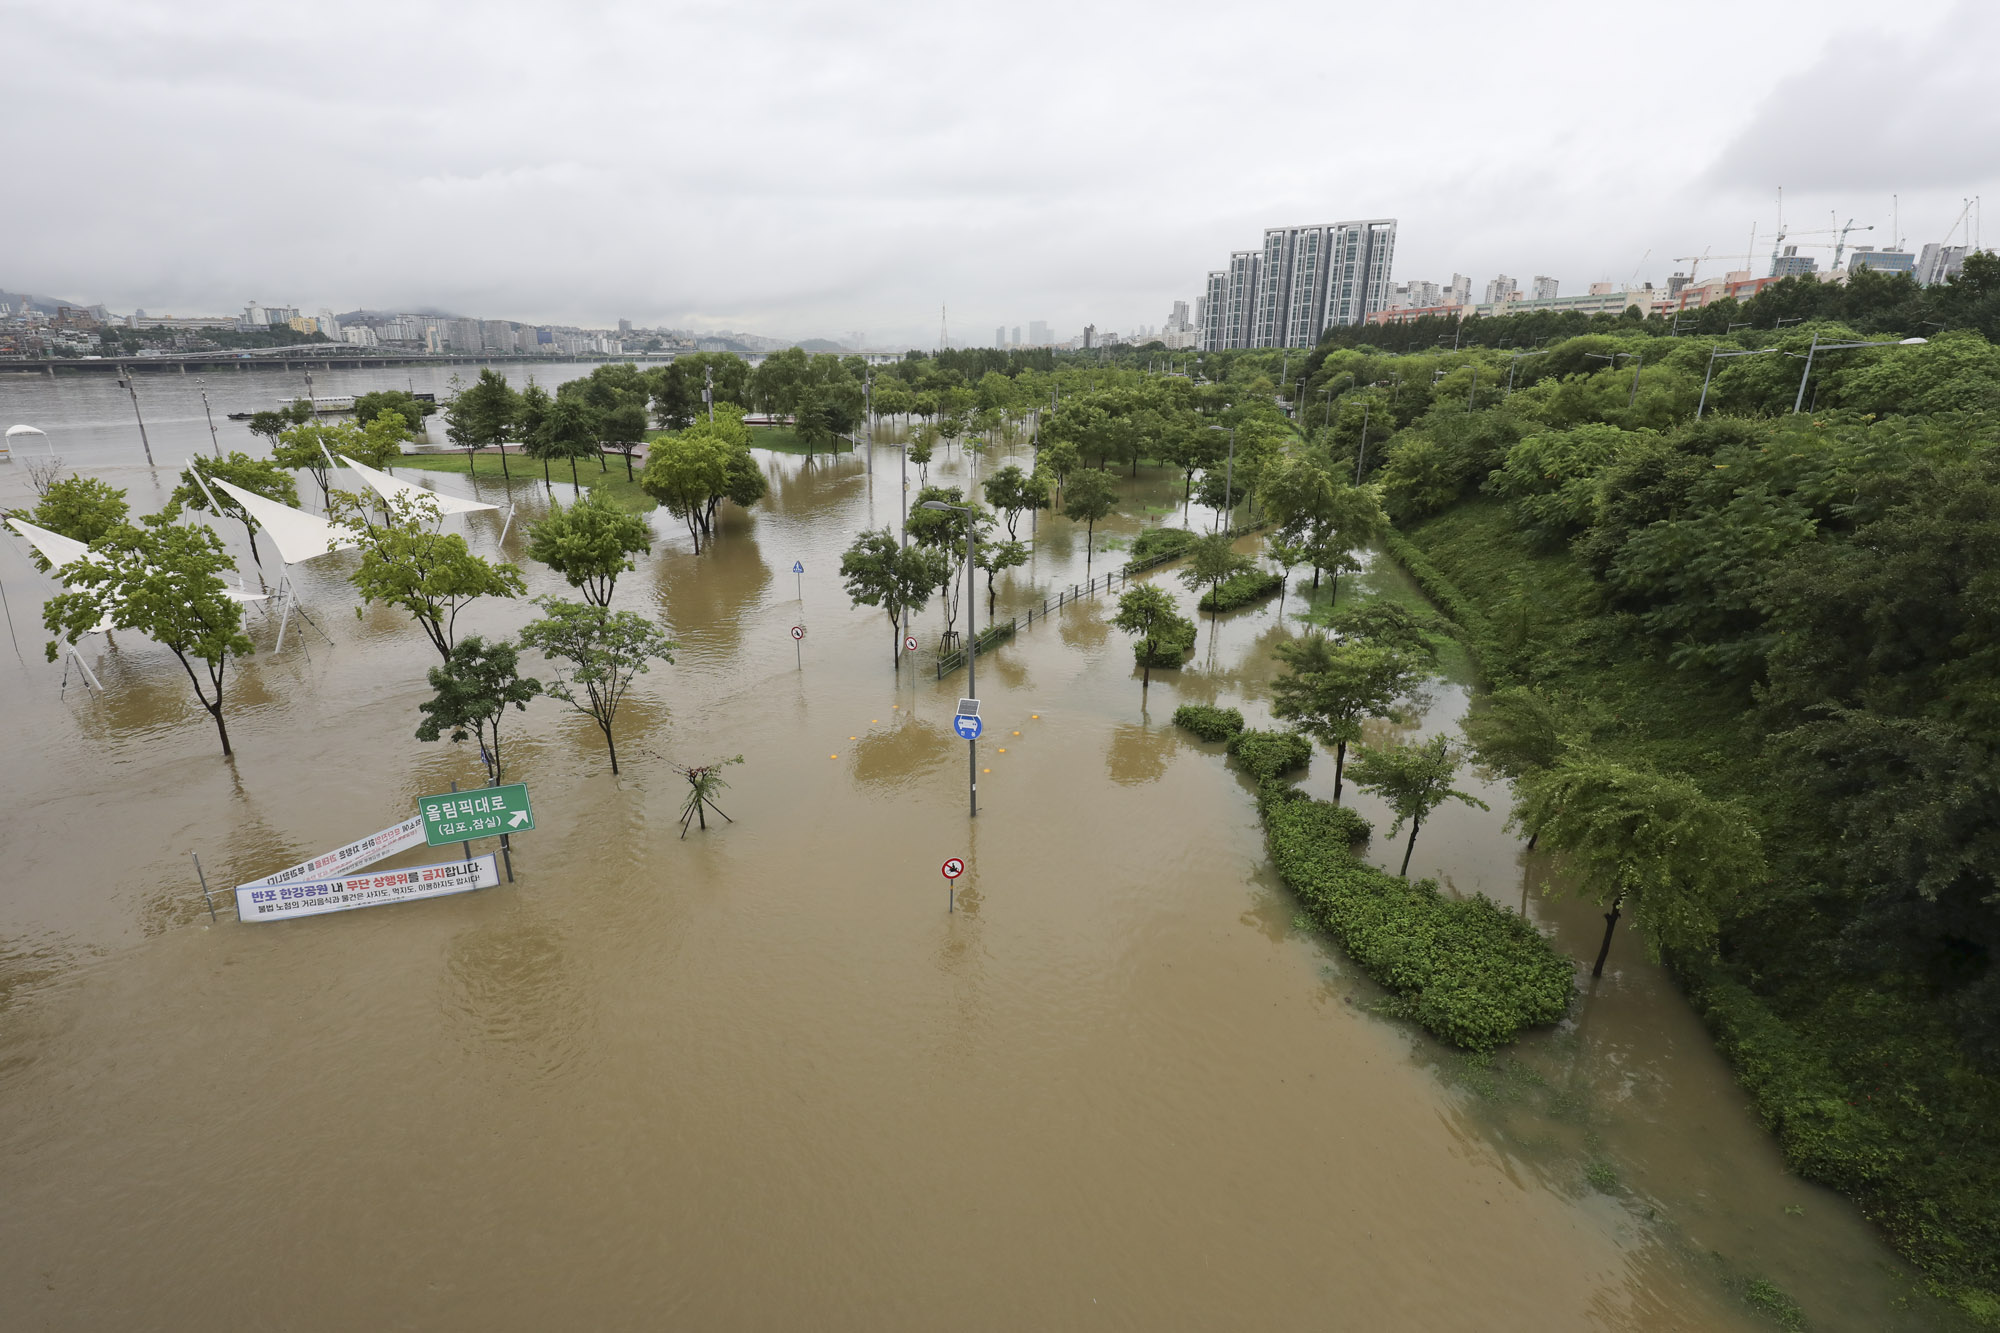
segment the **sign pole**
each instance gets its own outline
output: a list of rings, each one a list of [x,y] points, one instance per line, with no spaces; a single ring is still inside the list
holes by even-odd
[[[200,865],[198,854],[191,853],[207,906],[210,913],[212,922],[216,921],[216,914],[212,899],[205,881],[205,876]]]
[[[469,863],[472,859],[471,840],[467,839],[460,844],[463,849],[465,861]],[[458,783],[454,779],[451,784],[451,790],[455,795],[459,790]]]

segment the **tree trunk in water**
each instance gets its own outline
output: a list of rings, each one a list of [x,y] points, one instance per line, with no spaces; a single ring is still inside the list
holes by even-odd
[[[223,755],[229,758],[233,753],[219,701],[217,705],[209,709],[218,729]]]
[[[1538,830],[1531,834],[1526,846],[1526,851],[1532,853],[1535,849],[1539,834]]]
[[[545,457],[543,460],[544,464],[545,488],[552,485],[549,473],[549,459]]]
[[[605,734],[612,772],[614,776],[619,775],[619,769],[615,746],[611,729],[607,724],[600,727]]]
[[[576,460],[574,455],[571,455],[569,459],[572,468],[573,486],[580,491],[581,487],[577,472]]]
[[[1337,600],[1340,571],[1335,570],[1330,581],[1328,606],[1330,611],[1335,605]]]
[[[1413,849],[1415,840],[1421,821],[1413,818],[1411,829],[1399,875],[1406,878]]]
[[[1616,924],[1621,914],[1622,892],[1614,901],[1610,910],[1604,914],[1606,929],[1592,972],[1593,979],[1601,978]]]
[[[1337,804],[1341,798],[1346,742],[1342,741],[1336,747],[1336,779],[1334,799]]]
[[[503,471],[503,482],[509,489],[511,486],[511,475],[507,460],[506,445],[502,443],[499,448]]]

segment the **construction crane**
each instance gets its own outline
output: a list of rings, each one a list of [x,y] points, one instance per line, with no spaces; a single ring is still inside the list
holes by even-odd
[[[1790,237],[1835,235],[1839,239],[1835,242],[1803,242],[1803,248],[1833,248],[1835,252],[1833,267],[1837,268],[1845,248],[1845,237],[1850,230],[1873,230],[1873,224],[1857,228],[1851,218],[1846,226],[1804,231],[1788,231],[1782,228],[1777,232],[1771,257],[1773,273],[1776,271],[1785,241]]]
[[[1695,285],[1700,265],[1713,259],[1719,262],[1728,262],[1740,260],[1747,264],[1754,260],[1755,254],[1737,255],[1711,256],[1706,248],[1701,256],[1674,257],[1673,263],[1689,263],[1691,266],[1688,272],[1688,286]]]

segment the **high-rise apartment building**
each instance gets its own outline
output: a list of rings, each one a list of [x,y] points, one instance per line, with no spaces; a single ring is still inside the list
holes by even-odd
[[[1519,289],[1517,281],[1506,274],[1500,274],[1488,283],[1485,289],[1484,304],[1494,304],[1504,302],[1514,298]]]
[[[1938,285],[1961,273],[1966,252],[1966,246],[1938,243],[1925,243],[1917,259],[1914,272],[1917,281],[1924,286]]]
[[[1770,276],[1779,278],[1812,274],[1816,272],[1817,262],[1813,256],[1802,256],[1797,253],[1798,248],[1795,244],[1784,247],[1784,253],[1774,259]]]
[[[1537,301],[1555,299],[1558,295],[1559,282],[1557,278],[1544,275],[1536,275],[1532,280],[1532,298]]]
[[[1022,343],[1022,331],[1020,326],[1014,326],[1011,330],[1011,346],[1019,348]]]
[[[1006,330],[1004,326],[997,326],[992,346],[996,349],[1003,349],[1007,348]]]
[[[1209,274],[1204,293],[1198,343],[1205,350],[1245,347],[1312,347],[1328,326],[1358,323],[1388,304],[1396,222],[1391,218],[1267,229],[1259,250],[1233,252],[1228,269]]]
[[[1054,342],[1050,325],[1044,321],[1036,320],[1031,320],[1029,326],[1029,344],[1036,346],[1048,346]]]

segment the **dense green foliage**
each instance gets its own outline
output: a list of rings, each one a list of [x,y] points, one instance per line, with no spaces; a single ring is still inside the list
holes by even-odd
[[[1143,668],[1160,669],[1179,669],[1194,649],[1198,631],[1194,622],[1176,613],[1172,621],[1158,629],[1148,647],[1148,640],[1140,640],[1134,643],[1135,663]]]
[[[1573,987],[1573,964],[1555,953],[1530,923],[1480,895],[1448,900],[1429,879],[1414,884],[1371,867],[1350,853],[1352,845],[1367,833],[1367,823],[1350,809],[1314,800],[1283,786],[1267,786],[1259,802],[1273,864],[1316,924],[1336,940],[1360,967],[1397,997],[1397,1010],[1445,1041],[1473,1050],[1488,1050],[1514,1038],[1523,1028],[1557,1022],[1567,1010]]]
[[[1147,530],[1134,539],[1130,549],[1131,555],[1128,568],[1156,558],[1183,555],[1199,538],[1199,534],[1186,528],[1161,527]]]
[[[1220,742],[1229,740],[1244,729],[1244,718],[1239,709],[1196,704],[1178,706],[1173,716],[1173,723],[1190,731],[1203,741]]]
[[[1246,729],[1237,732],[1228,739],[1227,751],[1241,769],[1260,783],[1303,770],[1309,765],[1312,755],[1312,744],[1308,737],[1293,731]]]
[[[1518,816],[1611,907],[1636,910],[1640,932],[1678,971],[1799,1171],[1852,1193],[1910,1257],[1975,1304],[2000,1287],[2000,1146],[1983,1130],[2000,1112],[2000,627],[2000,356],[1979,333],[1949,327],[1917,345],[1872,276],[1858,286],[1776,284],[1765,293],[1848,303],[1841,324],[1789,324],[1727,338],[1673,339],[1639,321],[1550,345],[1518,364],[1512,396],[1448,397],[1451,357],[1327,349],[1307,381],[1355,363],[1398,433],[1368,461],[1404,531],[1383,540],[1466,641],[1494,694],[1467,724],[1484,760],[1517,780]],[[1922,299],[1966,313],[2000,289],[1993,260]],[[1717,362],[1702,420],[1694,419],[1711,350],[1793,351]],[[1395,380],[1423,363],[1448,371],[1421,399]],[[1823,344],[1871,335],[1893,345],[1828,353]],[[1456,361],[1498,370],[1502,358],[1479,351]],[[1822,343],[1802,392],[1804,352]]]
[[[1199,609],[1206,612],[1221,612],[1234,610],[1278,593],[1283,586],[1284,576],[1274,571],[1250,569],[1228,577],[1203,594],[1198,603]]]

